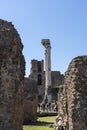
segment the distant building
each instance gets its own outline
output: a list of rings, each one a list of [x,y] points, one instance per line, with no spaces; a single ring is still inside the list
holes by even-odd
[[[35,80],[37,82],[38,88],[38,98],[40,103],[42,101],[44,97],[45,87],[45,79],[44,72],[45,74],[44,69],[44,60],[39,61],[34,59],[31,61],[31,68],[29,78]]]
[[[38,99],[40,103],[44,98],[45,90],[45,77],[44,64],[44,60],[39,61],[34,59],[32,60],[31,61],[31,68],[30,72],[29,79],[32,79],[36,81],[38,86]],[[51,71],[51,76],[52,84],[52,88],[56,88],[55,87],[63,84],[64,82],[64,75],[59,72],[61,71]],[[58,95],[53,95],[52,93],[53,97]],[[56,97],[55,98],[56,100]]]

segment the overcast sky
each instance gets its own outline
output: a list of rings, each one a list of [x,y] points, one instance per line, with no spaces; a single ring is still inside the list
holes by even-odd
[[[44,48],[41,44],[41,40],[44,39],[50,39],[51,45],[51,62],[52,70],[56,70],[62,72],[60,73],[65,73],[66,69],[67,71],[68,66],[72,59],[80,55],[87,55],[87,0],[0,0],[0,18],[6,20],[10,22],[11,21],[14,25],[20,35],[22,42],[24,46],[23,53],[25,57],[26,63],[26,76],[28,76],[30,72],[31,64],[31,60],[34,59],[41,60],[45,58],[44,53],[45,49]]]

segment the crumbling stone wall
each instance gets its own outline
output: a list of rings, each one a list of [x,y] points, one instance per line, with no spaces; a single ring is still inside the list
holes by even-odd
[[[38,100],[40,104],[44,99],[45,89],[45,76],[44,65],[44,61],[43,60],[39,61],[34,59],[31,61],[31,71],[29,72],[31,72],[29,76],[29,78],[34,79],[32,80],[36,80],[38,87]],[[51,93],[52,91],[51,95],[52,93],[51,97],[52,95],[52,100],[57,100],[57,93],[55,93],[55,87],[60,85],[64,84],[64,75],[60,73],[62,72],[58,71],[51,71],[51,83],[52,89]]]
[[[35,80],[37,82],[38,92],[38,100],[40,104],[44,98],[45,88],[45,78],[44,65],[44,60],[40,60],[40,61],[34,59],[32,60],[31,61],[31,68],[30,72],[31,72],[29,76],[29,78]]]
[[[64,75],[59,72],[61,71],[51,71],[51,77],[52,91],[52,100],[55,100],[55,102],[58,98],[58,92],[54,90],[56,89],[56,88],[64,84]]]
[[[57,86],[65,84],[64,83],[64,75],[60,73],[62,72],[59,71],[51,71],[51,76],[52,86],[53,88]]]
[[[24,93],[24,124],[27,124],[31,122],[35,122],[37,118],[37,113],[38,99],[38,93],[37,82],[36,81],[29,78],[25,78],[25,82]]]
[[[23,55],[22,54],[23,44],[22,46],[21,40],[19,36],[19,35],[14,27],[11,22],[8,22],[0,19],[0,130],[22,130],[23,114],[23,87],[24,73],[25,67],[24,69],[25,64]]]
[[[58,113],[62,115],[63,117],[63,106],[64,108],[63,104],[64,92],[63,90],[64,86],[65,85],[61,85],[59,86],[58,97]]]
[[[81,56],[74,58],[71,62],[65,75],[64,91],[63,106],[63,117],[64,121],[63,119],[65,126],[66,124],[66,130],[87,130],[87,56]]]

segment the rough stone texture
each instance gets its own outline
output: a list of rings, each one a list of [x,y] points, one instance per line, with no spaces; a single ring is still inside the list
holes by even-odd
[[[14,27],[11,22],[8,22],[0,19],[0,130],[22,130],[23,114],[23,88],[24,70],[25,69],[24,67],[25,65],[24,58],[22,54],[23,44],[22,46],[21,40],[19,36],[19,35]]]
[[[72,60],[72,61],[69,66],[69,67],[65,75],[64,91],[63,106],[63,111],[64,121],[63,119],[65,126],[66,124],[66,130],[87,130],[87,56],[79,56]]]
[[[61,85],[59,86],[58,97],[58,113],[62,115],[63,117],[63,106],[64,108],[63,104],[64,92],[63,90],[64,86],[65,85]]]
[[[24,124],[26,124],[30,122],[35,122],[37,118],[37,113],[38,99],[38,94],[37,85],[36,81],[28,78],[25,78],[25,82],[24,97]]]

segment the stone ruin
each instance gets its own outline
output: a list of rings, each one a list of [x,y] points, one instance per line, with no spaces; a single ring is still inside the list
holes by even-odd
[[[58,96],[58,113],[62,115],[63,117],[63,105],[64,107],[63,101],[64,93],[63,88],[64,90],[64,85],[60,85],[59,87]]]
[[[0,19],[0,130],[23,130],[22,125],[24,119],[24,122],[31,121],[36,121],[37,117],[37,109],[38,99],[37,95],[38,95],[37,85],[35,81],[27,78],[24,80],[25,64],[24,57],[22,53],[23,45],[22,45],[20,37],[18,33],[14,27],[11,22],[8,22]],[[62,115],[63,119],[63,125],[65,128],[65,130],[87,130],[87,56],[81,56],[74,58],[71,62],[66,73],[65,74],[65,78],[64,85],[61,86],[59,92],[58,99],[58,113]]]
[[[62,87],[59,93],[59,102],[58,100],[59,107],[59,111],[58,113],[62,115],[63,119],[63,125],[65,126],[65,130],[87,130],[87,56],[81,56],[74,58],[71,62],[66,73],[65,74],[65,80],[63,90]]]
[[[37,119],[37,113],[38,99],[38,93],[37,82],[35,80],[27,78],[25,78],[25,82],[24,93],[24,124],[29,124],[29,122],[35,122]]]
[[[24,130],[22,129],[23,117],[23,88],[24,78],[25,64],[24,57],[22,53],[23,45],[22,45],[20,37],[18,33],[14,27],[11,22],[8,22],[0,19],[0,130]]]
[[[44,71],[44,60],[39,61],[34,59],[32,60],[31,61],[31,68],[29,78],[35,80],[37,82],[38,92],[38,102],[40,103],[44,100],[45,88],[45,75],[46,71]],[[52,100],[58,101],[57,100],[57,91],[55,94],[55,88],[56,86],[60,86],[60,85],[64,84],[64,75],[59,72],[61,71],[51,71],[51,80],[52,88],[51,93],[52,91],[51,95],[52,93]]]

